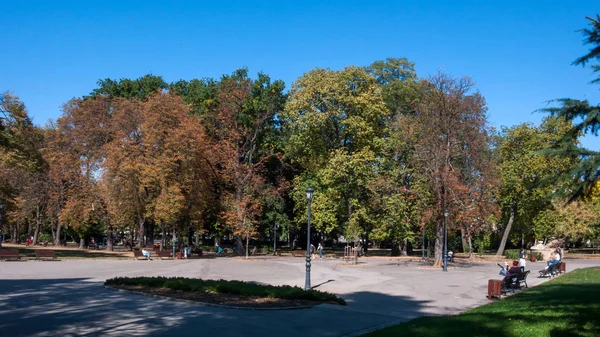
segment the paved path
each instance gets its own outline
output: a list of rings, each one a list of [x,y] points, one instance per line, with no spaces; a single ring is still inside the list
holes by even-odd
[[[174,276],[233,279],[281,285],[304,285],[304,259],[288,257],[263,257],[249,260],[229,258],[171,261],[76,260],[55,262],[0,262],[0,336],[191,336],[208,335],[249,337],[254,336],[339,336],[356,335],[379,326],[388,325],[424,315],[457,313],[486,303],[487,279],[500,277],[495,263],[456,264],[447,272],[423,268],[417,263],[380,259],[364,260],[362,264],[351,266],[334,259],[313,260],[312,285],[321,290],[336,293],[347,300],[349,306],[322,305],[309,309],[287,310],[234,310],[160,299],[117,291],[103,287],[104,279],[120,276]],[[600,261],[582,260],[567,260],[568,270],[590,266],[600,266]],[[534,272],[528,280],[531,286],[546,281],[536,277],[536,271],[543,268],[543,263],[539,262],[527,266]]]

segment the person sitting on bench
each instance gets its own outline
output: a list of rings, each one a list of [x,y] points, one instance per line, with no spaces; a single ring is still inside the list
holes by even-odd
[[[142,249],[142,255],[146,257],[149,260],[151,260],[150,256],[150,252],[148,250],[144,249]]]
[[[549,265],[556,265],[560,262],[561,258],[561,256],[557,249],[551,255],[551,256],[547,263],[546,269],[547,269],[551,266]]]
[[[515,260],[513,260],[512,265],[512,267],[508,270],[508,274],[512,275],[516,275],[521,272],[521,267],[519,266],[519,262]]]

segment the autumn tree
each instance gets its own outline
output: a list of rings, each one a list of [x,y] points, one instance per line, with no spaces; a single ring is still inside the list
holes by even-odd
[[[487,177],[486,167],[478,159],[481,155],[481,147],[487,143],[487,129],[485,101],[479,93],[472,91],[474,85],[469,78],[456,79],[444,74],[439,74],[420,82],[422,93],[414,114],[402,116],[401,122],[414,150],[410,160],[421,180],[426,184],[430,197],[428,211],[423,214],[424,220],[433,221],[436,227],[435,256],[434,265],[441,266],[444,235],[444,212],[449,211],[449,225],[457,230],[460,223],[469,223],[475,226],[474,219],[486,219],[489,215],[489,208],[475,208],[470,198],[474,197],[474,187],[469,190],[469,180],[479,175]],[[480,183],[479,188],[487,188],[486,184]],[[465,163],[472,165],[465,171]],[[485,198],[478,198],[478,201],[485,201]]]
[[[43,144],[43,136],[41,130],[33,125],[24,103],[17,96],[7,92],[0,95],[0,206],[0,218],[5,220],[0,225],[2,227],[6,227],[6,220],[9,216],[14,220],[10,233],[14,242],[18,241],[20,231],[19,224],[35,222],[35,240],[40,227],[47,198],[46,190],[43,182],[47,168],[40,151]],[[30,235],[32,231],[29,227],[26,234]]]
[[[242,252],[242,238],[246,239],[246,253],[247,255],[249,238],[256,233],[259,218],[262,214],[265,191],[277,187],[267,183],[263,173],[266,161],[276,155],[275,149],[269,146],[270,135],[274,132],[275,115],[282,110],[286,98],[283,94],[284,84],[280,81],[272,81],[267,75],[259,74],[256,80],[249,79],[246,69],[242,69],[223,77],[218,85],[216,97],[217,105],[208,117],[210,124],[207,125],[210,135],[217,141],[218,151],[218,161],[221,168],[223,188],[222,195],[222,217],[236,237],[237,252]]]

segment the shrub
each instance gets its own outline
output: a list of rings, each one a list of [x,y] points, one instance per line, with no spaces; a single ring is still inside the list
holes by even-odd
[[[346,306],[345,300],[333,294],[316,290],[312,290],[306,291],[298,287],[263,285],[238,281],[193,279],[178,277],[138,277],[134,278],[120,277],[105,280],[105,285],[109,285],[141,286],[153,288],[165,288],[184,291],[191,291],[225,293],[238,295],[297,300],[306,300],[324,302],[335,302]]]
[[[512,260],[519,260],[520,249],[509,249],[504,251],[504,255],[507,259]]]

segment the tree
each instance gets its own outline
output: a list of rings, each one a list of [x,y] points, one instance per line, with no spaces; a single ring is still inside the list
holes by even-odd
[[[43,136],[41,130],[33,125],[25,105],[19,98],[11,93],[6,92],[0,95],[0,205],[1,219],[7,219],[9,214],[14,221],[10,231],[13,241],[18,242],[19,238],[19,223],[30,223],[31,217],[35,215],[35,231],[34,239],[37,239],[37,233],[41,224],[41,216],[47,200],[43,182],[47,167],[40,152],[43,142]],[[6,227],[6,220],[0,223],[0,228]],[[32,234],[29,228],[27,235]]]
[[[216,96],[217,104],[208,117],[208,132],[216,142],[218,149],[218,162],[221,170],[223,189],[223,210],[221,215],[236,237],[237,252],[242,253],[242,238],[246,238],[246,255],[248,255],[249,237],[255,234],[262,211],[265,191],[276,187],[268,183],[262,173],[267,161],[277,155],[274,148],[270,146],[269,141],[274,130],[275,117],[283,108],[285,97],[283,93],[284,85],[282,81],[272,81],[267,75],[260,73],[255,81],[248,77],[246,69],[241,69],[228,76],[224,76],[219,83]]]
[[[161,76],[155,76],[151,74],[148,74],[134,80],[125,78],[120,80],[115,80],[108,78],[98,81],[97,83],[99,87],[93,90],[90,96],[93,98],[100,96],[113,97],[120,97],[130,99],[135,98],[140,100],[144,100],[151,94],[161,89],[167,89],[168,85]]]
[[[589,100],[565,99],[556,100],[561,106],[547,108],[542,110],[553,116],[572,122],[573,126],[563,134],[561,141],[553,144],[544,152],[547,156],[564,157],[570,157],[575,156],[581,159],[570,171],[556,177],[560,182],[561,189],[555,194],[559,197],[567,197],[571,200],[575,200],[590,192],[596,182],[600,177],[600,152],[586,149],[573,142],[573,139],[577,139],[580,135],[590,133],[597,136],[600,129],[600,105],[590,104]],[[584,66],[589,62],[600,59],[600,14],[595,19],[591,17],[586,18],[590,21],[591,29],[583,29],[582,32],[585,38],[584,42],[592,46],[589,53],[575,60],[574,64]],[[600,65],[596,64],[592,66],[594,72],[600,72]],[[600,77],[591,82],[600,84]]]
[[[502,136],[499,140],[497,151],[499,162],[500,181],[498,199],[503,212],[503,218],[507,221],[497,255],[502,255],[513,226],[518,219],[520,232],[526,234],[531,232],[531,226],[538,213],[550,208],[550,196],[554,190],[561,187],[554,178],[569,171],[576,161],[574,157],[546,157],[541,151],[559,141],[567,130],[571,127],[571,123],[558,118],[546,118],[538,128],[528,124],[522,124],[509,129],[505,129]]]
[[[295,202],[296,219],[298,224],[306,223],[306,201],[304,192],[309,185],[315,189],[313,205],[314,223],[318,231],[326,234],[340,232],[357,240],[360,235],[367,234],[373,222],[373,213],[369,206],[369,184],[375,178],[376,159],[381,151],[386,110],[382,96],[381,87],[377,85],[376,80],[363,69],[355,67],[348,67],[341,71],[315,69],[302,76],[293,84],[283,117],[285,122],[284,126],[288,135],[286,147],[286,157],[303,171],[295,177],[292,195]]]
[[[421,97],[416,105],[415,114],[401,116],[399,123],[412,149],[410,161],[415,169],[415,174],[419,175],[430,195],[428,211],[422,214],[423,223],[433,221],[436,225],[436,237],[434,266],[441,266],[444,234],[444,215],[447,210],[450,214],[449,225],[460,223],[473,223],[474,219],[485,219],[489,216],[490,208],[472,208],[474,196],[474,188],[469,188],[469,184],[474,177],[488,178],[488,166],[483,164],[481,147],[487,144],[487,129],[485,101],[479,93],[472,92],[473,84],[469,78],[455,79],[445,74],[439,74],[420,82]],[[483,182],[476,185],[481,189],[489,188],[489,184]],[[476,200],[485,201],[484,197]],[[467,162],[470,167],[466,169]]]

